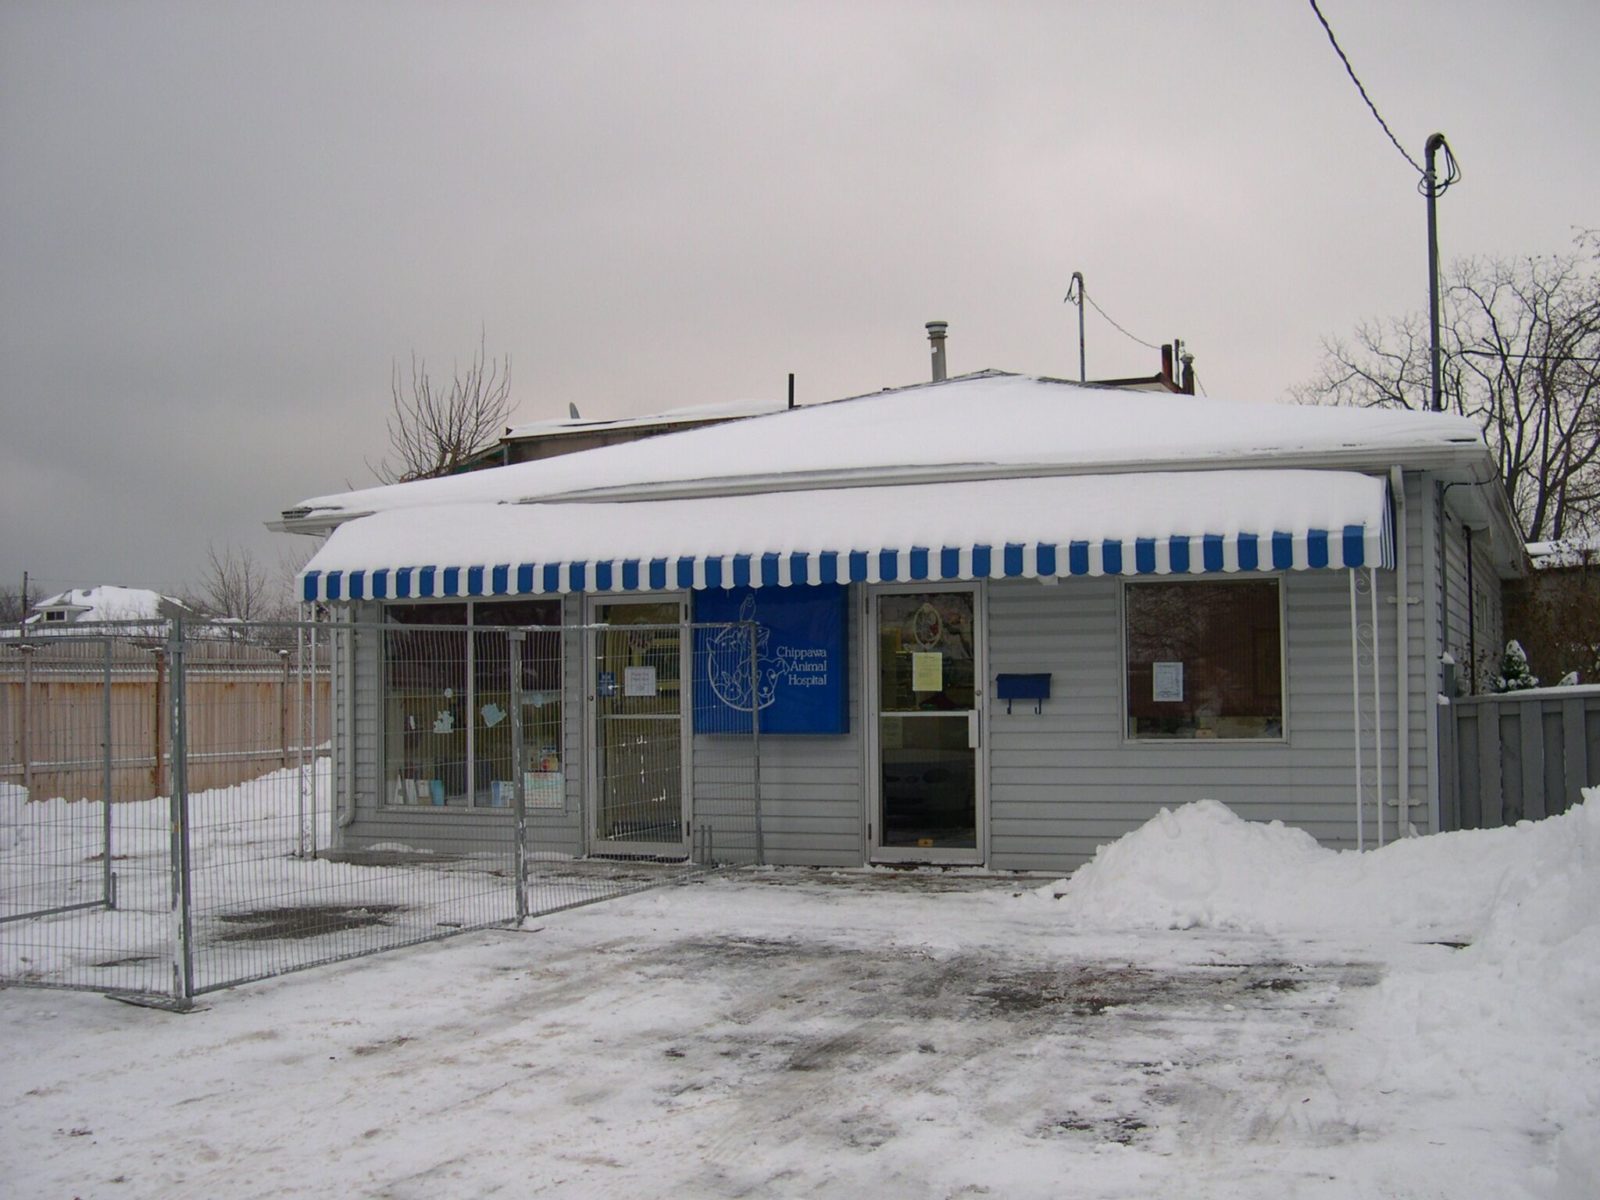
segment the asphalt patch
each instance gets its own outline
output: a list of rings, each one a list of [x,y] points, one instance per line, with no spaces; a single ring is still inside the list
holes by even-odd
[[[258,941],[281,939],[303,939],[333,933],[386,924],[385,918],[403,907],[396,904],[367,904],[354,906],[336,905],[317,905],[267,908],[218,916],[218,920],[227,924],[246,926],[221,935],[218,940],[225,942]]]

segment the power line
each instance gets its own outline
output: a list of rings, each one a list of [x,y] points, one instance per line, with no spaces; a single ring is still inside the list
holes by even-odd
[[[1095,300],[1084,292],[1080,297],[1087,301],[1102,317],[1116,329],[1131,340],[1147,348],[1159,351],[1162,347],[1151,343],[1134,335],[1106,313]]]
[[[1400,143],[1368,94],[1347,56],[1339,44],[1331,26],[1320,9],[1316,0],[1309,0],[1311,8],[1327,34],[1328,39],[1368,108],[1390,141],[1419,176],[1418,191],[1425,195],[1439,196],[1461,178],[1461,172],[1448,144],[1441,139],[1441,147],[1445,156],[1445,169],[1443,177],[1434,179],[1430,185],[1428,173]]]
[[[1330,42],[1367,106],[1393,145],[1419,175],[1424,174],[1424,170],[1402,145],[1393,133],[1369,96],[1348,58],[1340,46],[1331,27],[1321,11],[1316,0],[1309,0],[1310,5],[1325,31]]]

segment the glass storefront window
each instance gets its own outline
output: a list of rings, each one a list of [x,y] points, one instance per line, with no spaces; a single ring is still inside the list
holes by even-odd
[[[512,761],[511,713],[511,642],[506,633],[515,627],[560,625],[560,602],[543,600],[386,606],[384,711],[386,803],[443,808],[509,808],[518,765]],[[522,678],[524,777],[530,807],[552,807],[561,794],[561,636],[557,630],[530,632],[524,641]]]
[[[1278,580],[1134,582],[1125,584],[1127,712],[1127,736],[1137,739],[1282,739],[1284,731],[1281,604]]]

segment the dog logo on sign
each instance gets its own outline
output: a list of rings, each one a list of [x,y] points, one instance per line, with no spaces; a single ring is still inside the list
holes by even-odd
[[[755,640],[755,661],[753,665],[750,629],[746,626],[727,626],[712,633],[707,640],[705,654],[707,680],[716,698],[725,706],[739,712],[753,712],[752,688],[759,685],[759,708],[766,709],[775,703],[779,681],[787,674],[786,664],[775,658],[771,651],[771,629],[757,625]],[[740,622],[755,622],[755,598],[752,594],[741,603],[739,618]]]

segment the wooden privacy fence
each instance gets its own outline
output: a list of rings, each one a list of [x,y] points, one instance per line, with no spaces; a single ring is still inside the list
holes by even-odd
[[[171,792],[172,689],[180,675],[170,640],[157,636],[64,636],[0,644],[0,784],[22,785],[32,799],[100,797],[105,791],[116,801],[144,800]],[[196,790],[233,785],[294,763],[328,741],[330,681],[325,654],[315,666],[303,650],[222,639],[194,639],[182,644],[181,676],[188,703],[187,755],[189,788]]]
[[[1441,718],[1443,779],[1441,824],[1443,829],[1491,828],[1558,814],[1580,801],[1583,787],[1600,785],[1600,686],[1582,686],[1463,697],[1452,700]]]

